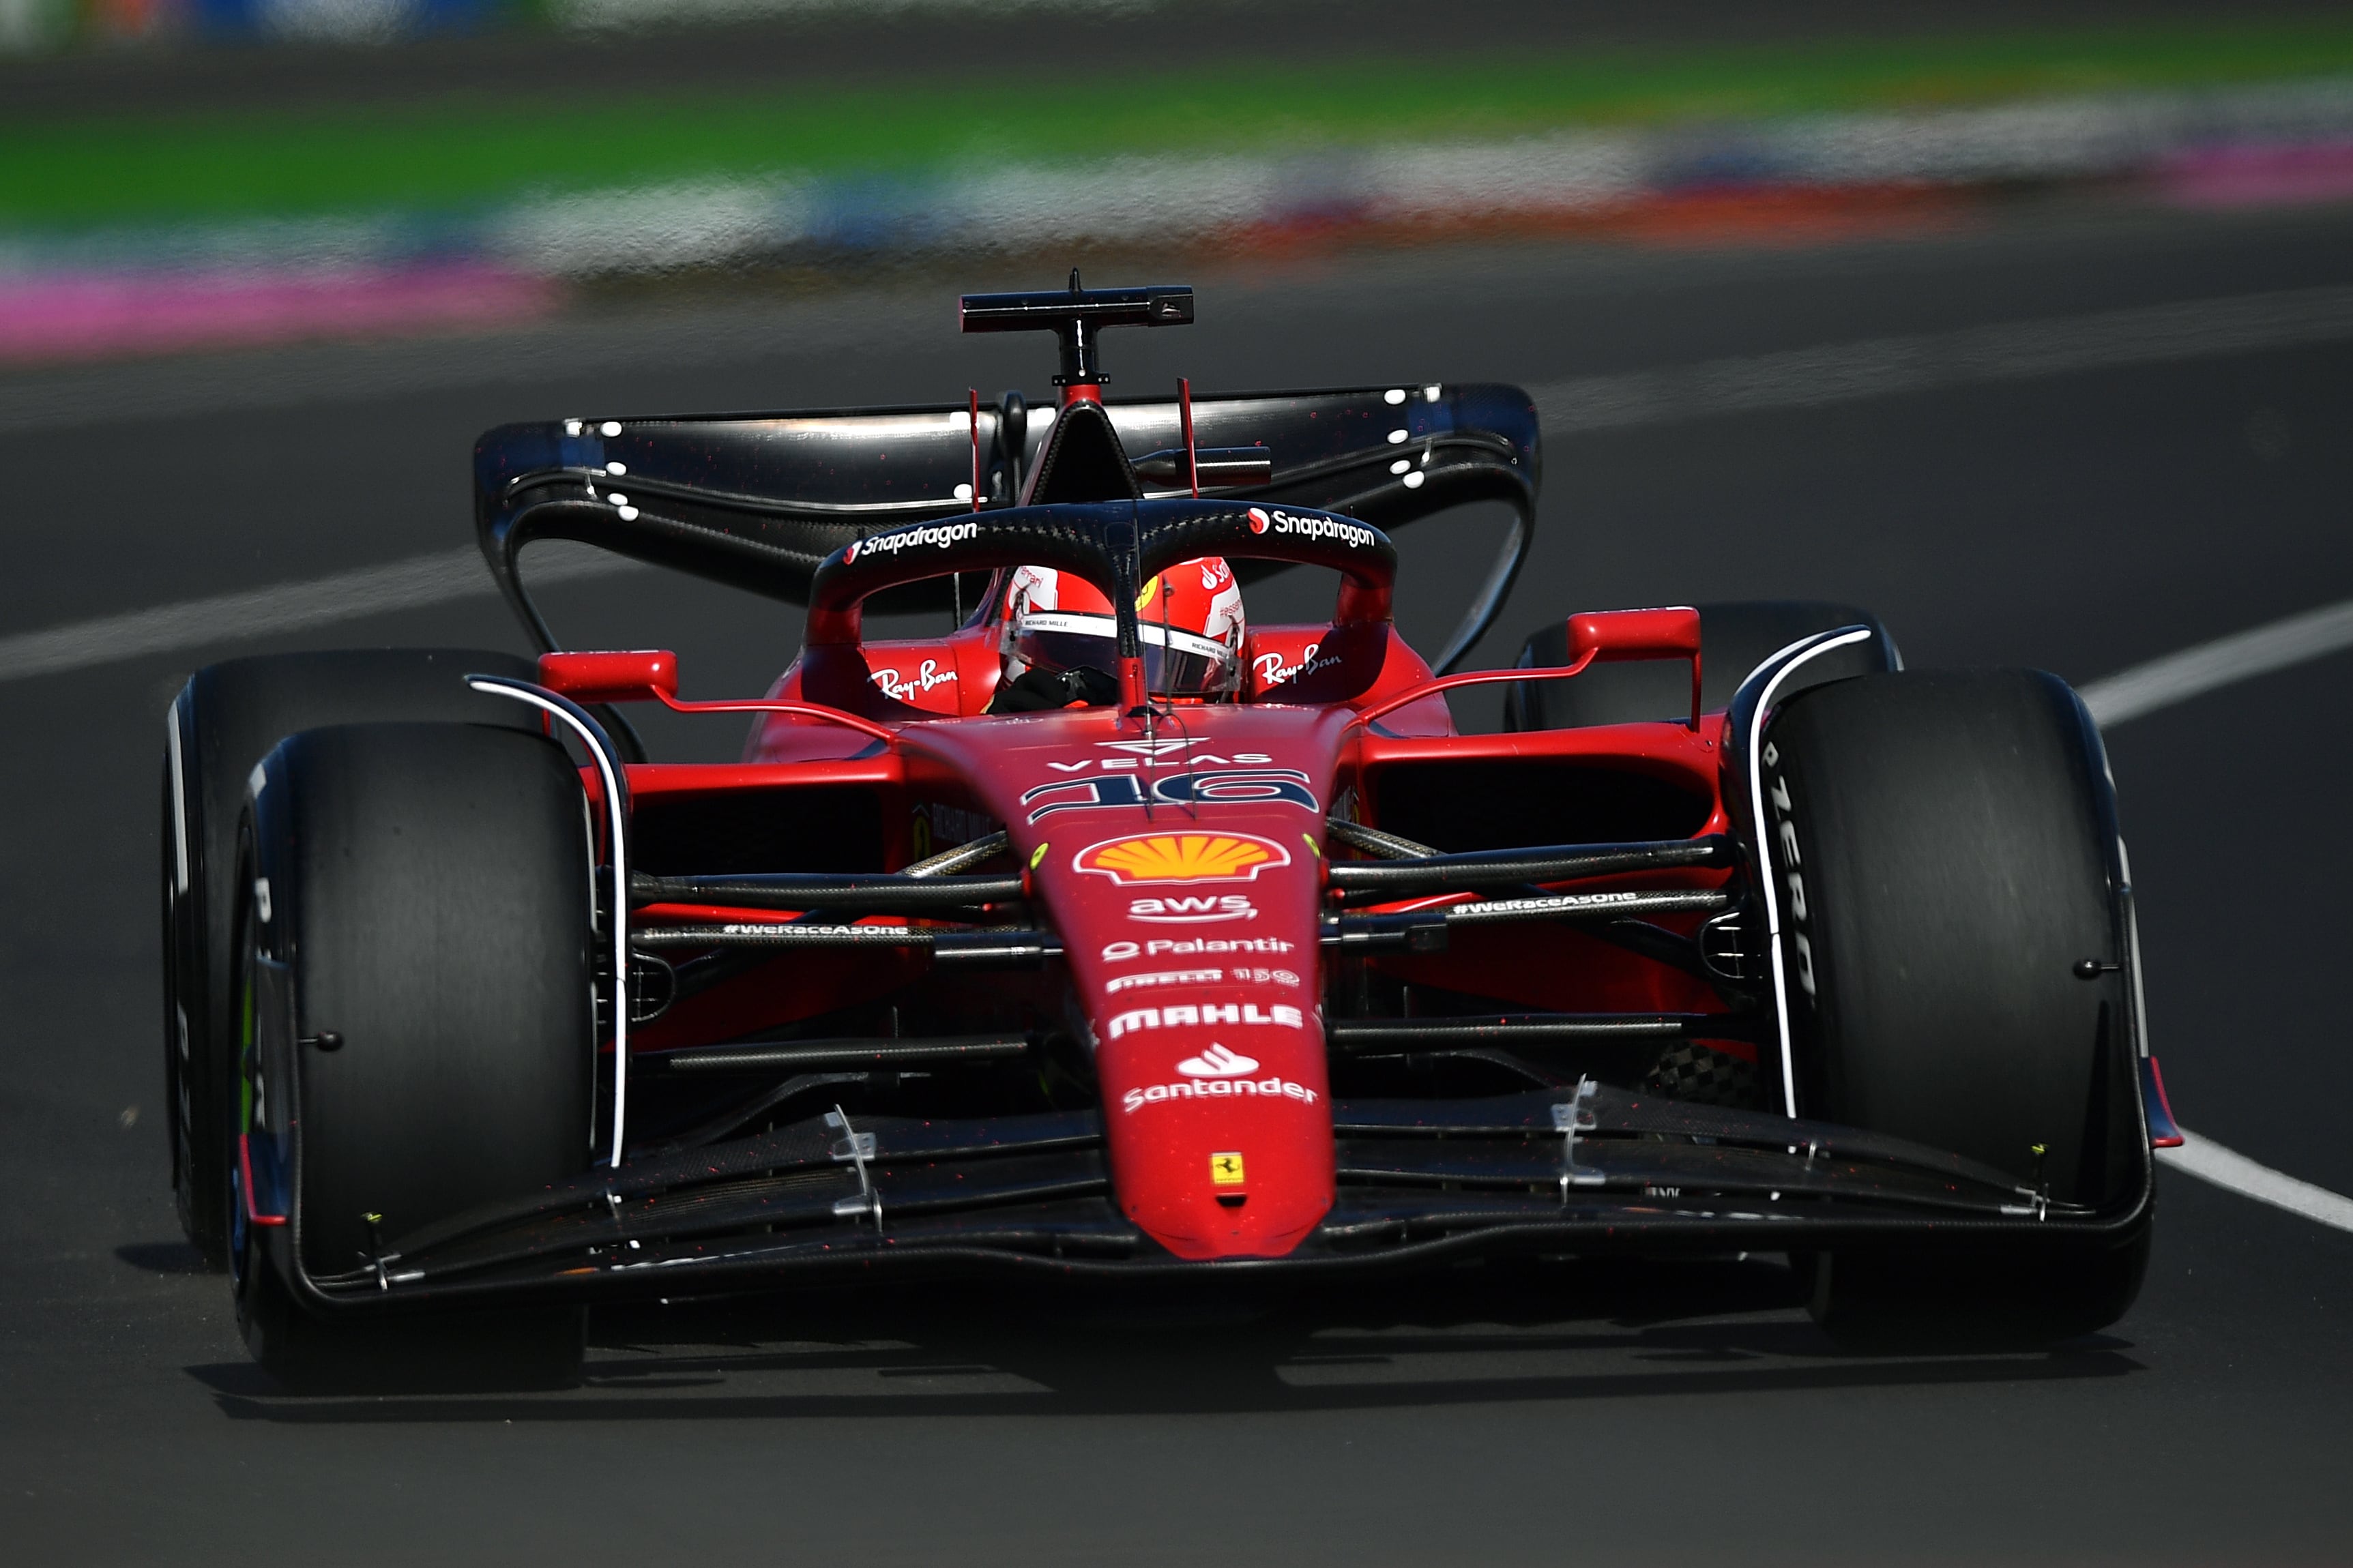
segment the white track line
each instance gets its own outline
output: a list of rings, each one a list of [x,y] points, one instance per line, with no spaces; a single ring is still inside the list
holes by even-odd
[[[2079,690],[2094,719],[2104,729],[2249,678],[2284,668],[2353,647],[2353,599],[2291,616],[2178,652],[2086,684]]]
[[[2185,1129],[2182,1147],[2157,1151],[2158,1160],[2168,1167],[2240,1194],[2339,1230],[2353,1232],[2353,1200],[2267,1167]]]
[[[2291,616],[2168,655],[2089,683],[2078,689],[2095,721],[2105,729],[2240,681],[2353,647],[2353,599]],[[2353,1200],[2274,1170],[2186,1130],[2182,1148],[2157,1151],[2158,1159],[2168,1167],[2233,1193],[2335,1228],[2353,1232]]]
[[[299,582],[287,583],[89,620],[0,639],[0,682],[95,667],[144,656],[309,630],[371,616],[432,606],[497,591],[479,552],[469,547]],[[611,574],[637,565],[625,558],[597,552],[565,556],[534,567],[530,577],[533,587]]]
[[[2210,357],[2353,338],[2353,287],[2327,287],[1996,324],[1941,333],[1896,336],[1649,371],[1580,378],[1536,386],[1532,392],[1548,437],[1700,417],[1809,407],[1875,397]]]

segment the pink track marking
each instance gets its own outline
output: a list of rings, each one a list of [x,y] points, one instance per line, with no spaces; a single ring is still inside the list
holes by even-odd
[[[0,363],[74,360],[211,347],[255,346],[307,337],[377,335],[438,327],[494,326],[540,317],[558,303],[558,287],[547,279],[475,261],[441,261],[411,266],[353,267],[275,272],[248,269],[198,271],[132,270],[0,276]]]

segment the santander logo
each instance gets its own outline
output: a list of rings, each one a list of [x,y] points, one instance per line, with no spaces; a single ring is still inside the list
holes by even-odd
[[[1176,1071],[1193,1078],[1234,1078],[1246,1076],[1258,1070],[1260,1064],[1257,1059],[1236,1052],[1221,1044],[1212,1044],[1198,1056],[1187,1058],[1176,1064]]]
[[[1250,531],[1253,534],[1264,534],[1271,526],[1271,519],[1266,511],[1255,507],[1248,509],[1248,521]]]

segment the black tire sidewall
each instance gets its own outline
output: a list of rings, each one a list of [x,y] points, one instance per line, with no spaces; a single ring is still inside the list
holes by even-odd
[[[283,741],[264,763],[265,782],[252,812],[258,875],[271,889],[267,950],[287,964],[290,1007],[260,1009],[259,1055],[293,1080],[266,1086],[280,1117],[299,1106],[299,1208],[290,1226],[250,1237],[238,1289],[240,1324],[256,1358],[288,1383],[315,1388],[367,1384],[396,1361],[409,1373],[543,1386],[576,1374],[583,1316],[575,1309],[346,1317],[325,1309],[310,1279],[349,1273],[419,1226],[575,1174],[590,1163],[596,1055],[587,820],[578,772],[552,740],[472,725],[375,724],[313,729]]]
[[[237,905],[236,843],[245,793],[254,768],[280,740],[305,728],[372,720],[444,720],[529,729],[536,717],[522,705],[469,691],[461,677],[474,671],[530,679],[534,667],[510,653],[459,648],[344,650],[253,657],[206,667],[191,677],[168,710],[162,841],[164,1068],[176,1202],[186,1236],[215,1268],[227,1264],[229,1217],[225,1205],[236,1065],[230,1016],[234,990],[231,919]],[[182,854],[186,857],[186,887],[178,886]]]
[[[2025,671],[1959,671],[1862,677],[1803,692],[1775,716],[1763,758],[1767,847],[1783,916],[1785,985],[1802,1112],[1960,1152],[2031,1183],[2039,1176],[2060,1201],[2098,1204],[2114,1195],[2112,1109],[2128,1064],[2120,977],[2080,980],[2073,966],[2086,956],[2112,962],[2120,945],[2101,811],[2072,695],[2055,678]]]

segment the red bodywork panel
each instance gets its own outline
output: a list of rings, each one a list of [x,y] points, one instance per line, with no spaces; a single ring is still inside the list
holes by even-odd
[[[1395,636],[1335,637],[1325,626],[1261,626],[1251,637],[1241,701],[1179,704],[1149,721],[1108,707],[987,717],[998,671],[997,628],[986,619],[944,638],[808,650],[768,693],[771,701],[828,703],[895,733],[895,743],[803,710],[761,715],[739,765],[645,765],[629,769],[636,814],[751,791],[855,789],[876,804],[871,869],[888,870],[1004,826],[1041,920],[1062,937],[1068,986],[1091,1036],[1113,1186],[1120,1209],[1175,1256],[1194,1259],[1284,1256],[1321,1222],[1335,1198],[1335,1149],[1323,1005],[1327,814],[1383,825],[1385,775],[1424,763],[1595,765],[1652,781],[1692,801],[1690,832],[1725,828],[1716,780],[1720,719],[1472,737],[1456,736],[1442,695],[1397,701],[1432,679],[1428,666]],[[1599,940],[1549,927],[1500,926],[1444,953],[1374,960],[1382,972],[1409,982],[1534,1006],[1704,1012],[1723,1005],[1704,983]],[[930,967],[920,952],[828,952],[775,957],[731,984],[687,998],[634,1037],[645,1052],[723,1040],[902,993]],[[1358,693],[1345,701],[1282,702],[1341,663]],[[1609,886],[1714,886],[1728,872],[1619,877]],[[655,906],[646,916],[784,920],[778,912]],[[1661,656],[1681,652],[1662,616]]]

